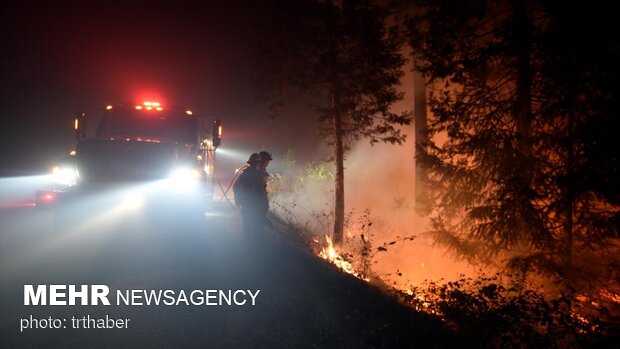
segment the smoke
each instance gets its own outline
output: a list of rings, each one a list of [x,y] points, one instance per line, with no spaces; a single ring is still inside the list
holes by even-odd
[[[401,131],[408,136],[401,146],[379,143],[372,146],[365,139],[351,145],[345,160],[345,205],[346,219],[344,252],[354,256],[362,253],[364,246],[368,254],[366,258],[373,275],[380,277],[383,281],[402,289],[408,289],[410,285],[418,285],[425,280],[454,280],[462,275],[475,276],[475,268],[464,262],[457,261],[442,248],[436,246],[426,234],[428,220],[415,212],[415,134],[413,125],[401,127]],[[331,234],[333,221],[334,181],[334,169],[332,164],[323,162],[298,163],[297,154],[293,153],[280,162],[274,161],[274,177],[270,185],[273,210],[300,228],[309,239],[325,243],[324,236]],[[413,109],[413,76],[410,69],[405,68],[407,72],[401,81],[400,91],[404,93],[404,99],[392,108],[397,113]],[[325,158],[329,158],[331,149],[323,147]],[[413,240],[405,238],[414,236]]]
[[[366,142],[360,142],[353,148],[346,161],[345,179],[346,203],[355,212],[369,211],[369,220],[373,223],[370,230],[373,249],[394,241],[398,243],[387,246],[387,250],[375,254],[376,263],[372,267],[374,273],[385,278],[403,288],[411,284],[418,284],[426,279],[436,280],[443,278],[449,280],[457,279],[460,274],[473,275],[475,270],[468,264],[454,260],[443,248],[435,247],[432,240],[426,235],[427,219],[419,215],[415,210],[415,168],[413,131],[412,127],[403,130],[408,134],[407,141],[401,146],[385,144],[370,145]],[[401,240],[407,236],[415,236],[415,240]],[[399,277],[396,271],[403,275]]]
[[[435,247],[432,240],[425,234],[427,219],[417,214],[415,210],[415,170],[413,130],[411,125],[402,130],[409,135],[403,146],[384,144],[371,145],[363,141],[355,144],[347,154],[345,162],[345,191],[346,219],[344,253],[360,254],[365,240],[371,257],[369,261],[372,274],[386,282],[405,290],[411,285],[418,285],[425,280],[455,280],[461,275],[473,276],[475,272],[472,266],[455,260],[440,247]],[[290,153],[280,163],[269,186],[273,210],[300,229],[311,240],[324,242],[324,236],[331,234],[333,221],[333,201],[334,171],[332,165],[324,162],[298,164],[294,154]],[[413,240],[406,238],[415,236]]]

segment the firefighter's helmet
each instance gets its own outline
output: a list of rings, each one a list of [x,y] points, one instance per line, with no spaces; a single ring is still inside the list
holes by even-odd
[[[261,151],[259,154],[261,161],[271,161],[272,159],[272,157],[270,153],[266,151]]]
[[[261,156],[257,153],[253,153],[249,158],[247,162],[247,163],[251,165],[255,165],[260,162],[261,162]]]

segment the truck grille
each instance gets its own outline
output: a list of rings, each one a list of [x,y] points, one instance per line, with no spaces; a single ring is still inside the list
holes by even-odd
[[[172,144],[132,141],[116,141],[90,140],[79,143],[77,151],[77,161],[80,178],[84,183],[134,182],[154,180],[166,178],[169,174],[176,158],[176,146]]]

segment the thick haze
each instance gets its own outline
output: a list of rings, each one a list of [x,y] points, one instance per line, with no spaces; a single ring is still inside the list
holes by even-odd
[[[165,5],[152,2],[142,5],[84,3],[80,5],[5,5],[2,12],[2,86],[0,112],[2,119],[1,168],[5,174],[44,170],[73,146],[72,117],[79,110],[95,117],[106,104],[140,101],[146,98],[156,98],[165,103],[184,105],[209,118],[222,118],[224,126],[224,149],[237,151],[239,156],[228,164],[224,156],[219,156],[226,170],[247,157],[248,152],[266,148],[277,154],[284,154],[288,148],[295,148],[297,155],[312,157],[316,143],[313,139],[315,127],[299,117],[286,116],[276,121],[269,119],[254,98],[253,71],[257,25],[269,22],[270,2],[242,1],[210,2],[190,6],[172,2]]]
[[[79,110],[95,117],[107,104],[157,99],[162,102],[186,106],[208,118],[221,118],[224,126],[224,141],[219,151],[217,170],[225,188],[234,168],[244,164],[251,152],[267,149],[275,155],[269,171],[276,173],[282,170],[283,155],[291,148],[298,164],[327,158],[331,154],[322,141],[316,139],[315,117],[307,115],[298,108],[291,108],[276,120],[270,119],[254,97],[254,60],[256,49],[257,28],[269,22],[271,8],[268,1],[231,1],[225,3],[211,2],[197,6],[149,4],[144,6],[87,4],[75,6],[46,5],[5,8],[2,17],[3,46],[1,107],[2,125],[1,171],[3,177],[30,172],[43,172],[73,147],[72,118]],[[369,146],[366,141],[354,146],[345,163],[347,209],[360,213],[369,208],[375,224],[373,242],[377,245],[407,234],[422,235],[425,222],[413,213],[414,174],[412,125],[403,131],[410,135],[403,147],[385,145]],[[441,251],[430,248],[430,241],[421,238],[405,245],[391,246],[389,253],[376,256],[382,262],[375,267],[378,273],[391,273],[398,269],[404,272],[401,283],[418,282],[425,277],[455,276],[458,269]],[[412,110],[411,79],[409,73],[403,80],[403,91],[408,92],[406,99],[396,107],[400,110]],[[314,191],[314,198],[297,198],[329,205],[333,198]]]

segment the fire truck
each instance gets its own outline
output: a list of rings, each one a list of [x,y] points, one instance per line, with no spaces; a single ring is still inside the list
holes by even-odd
[[[52,175],[55,185],[53,189],[36,192],[36,206],[53,209],[58,222],[65,226],[71,221],[85,220],[104,213],[139,209],[149,212],[153,218],[167,213],[178,218],[189,212],[202,218],[213,197],[214,183],[214,163],[216,151],[221,142],[222,128],[220,119],[207,120],[189,109],[170,106],[152,100],[129,104],[108,105],[102,110],[94,136],[88,138],[86,124],[91,119],[81,112],[73,119],[76,141],[76,148],[53,168]]]

